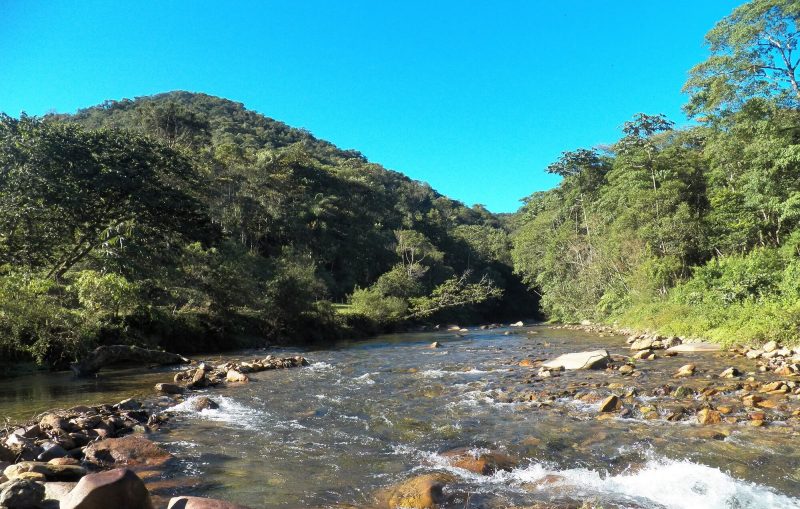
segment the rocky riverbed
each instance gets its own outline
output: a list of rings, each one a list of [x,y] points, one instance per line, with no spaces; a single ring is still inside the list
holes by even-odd
[[[289,351],[266,358],[246,354],[162,372],[158,384],[136,409],[132,402],[43,416],[30,440],[37,447],[14,459],[37,460],[36,467],[12,467],[12,475],[29,483],[64,483],[40,457],[55,442],[70,459],[54,461],[76,476],[125,466],[133,472],[116,474],[120,480],[142,479],[155,506],[166,506],[175,495],[211,497],[253,507],[392,507],[489,508],[512,507],[563,508],[745,508],[800,507],[800,388],[796,369],[800,352],[773,343],[726,351],[676,338],[641,335],[622,336],[603,328],[587,332],[573,327],[517,326],[395,335],[295,355]],[[153,459],[138,464],[119,450],[147,450]],[[112,431],[101,438],[86,430],[97,418]],[[200,507],[201,500],[174,500],[174,507]]]

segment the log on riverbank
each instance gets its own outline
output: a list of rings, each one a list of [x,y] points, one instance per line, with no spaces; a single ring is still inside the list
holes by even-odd
[[[100,346],[85,358],[70,365],[76,376],[89,376],[96,373],[101,369],[112,365],[127,362],[135,362],[164,365],[183,364],[190,363],[189,359],[177,354],[127,345]]]

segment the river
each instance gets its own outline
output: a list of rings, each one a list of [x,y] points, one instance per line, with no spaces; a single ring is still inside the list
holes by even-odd
[[[256,507],[369,507],[377,491],[409,477],[428,472],[449,472],[458,478],[445,491],[455,496],[452,508],[530,507],[538,503],[565,504],[586,500],[590,508],[800,508],[800,445],[797,424],[774,419],[767,427],[755,428],[742,423],[700,427],[691,418],[677,422],[639,417],[598,419],[596,399],[615,391],[637,405],[670,405],[651,395],[648,388],[674,382],[669,375],[690,360],[698,365],[698,375],[685,384],[700,386],[718,383],[712,375],[730,366],[753,370],[746,360],[724,353],[685,354],[637,365],[640,376],[633,378],[602,370],[567,372],[550,379],[537,379],[535,369],[518,366],[523,358],[547,358],[570,351],[606,348],[612,353],[629,353],[624,338],[539,326],[525,329],[472,330],[461,337],[444,331],[390,335],[324,349],[269,351],[275,355],[303,354],[311,363],[310,367],[256,373],[249,384],[202,391],[220,404],[220,409],[194,412],[187,403],[153,395],[153,383],[171,380],[172,371],[131,369],[103,372],[98,378],[75,380],[66,374],[41,374],[0,381],[0,414],[19,421],[49,408],[115,401],[131,396],[149,398],[173,414],[169,427],[151,437],[164,444],[179,460],[161,479],[161,494],[188,493],[225,499]],[[460,447],[501,451],[518,460],[516,468],[484,477],[450,466],[441,452]],[[554,396],[520,401],[529,392]],[[252,357],[257,352],[239,352],[239,358]],[[429,348],[437,340],[442,348]]]

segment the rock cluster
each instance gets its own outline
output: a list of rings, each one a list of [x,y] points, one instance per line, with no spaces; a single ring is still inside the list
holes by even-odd
[[[733,351],[750,359],[757,360],[759,366],[759,370],[763,372],[772,372],[780,376],[800,376],[800,347],[796,347],[791,349],[780,345],[775,341],[769,341],[759,348],[749,347],[734,347]]]
[[[299,356],[280,358],[269,355],[265,358],[252,361],[228,362],[215,366],[205,363],[201,363],[197,366],[177,373],[174,377],[174,384],[157,384],[156,389],[162,392],[173,394],[183,391],[183,387],[190,389],[204,388],[219,385],[223,383],[245,383],[249,381],[248,373],[254,373],[267,370],[282,369],[305,366],[309,364],[305,357]]]
[[[15,462],[23,461],[32,462],[65,461],[61,458],[83,459],[86,447],[92,442],[157,428],[163,423],[164,418],[147,411],[137,400],[127,399],[115,405],[79,406],[68,410],[49,412],[41,415],[37,422],[27,424],[10,430],[0,436],[0,460]]]

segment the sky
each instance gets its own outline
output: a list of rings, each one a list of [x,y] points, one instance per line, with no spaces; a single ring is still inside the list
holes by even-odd
[[[554,187],[559,180],[543,170],[564,151],[612,143],[620,137],[620,126],[637,112],[666,114],[680,126],[688,123],[680,108],[687,100],[680,90],[690,68],[708,56],[702,36],[742,1],[716,0],[560,0],[430,1],[404,0],[277,1],[81,0],[0,0],[0,110],[12,116],[70,112],[111,99],[131,98],[174,90],[202,92],[244,103],[246,107],[296,127],[301,127],[345,149],[356,149],[375,162],[429,184],[437,190],[468,205],[481,203],[494,212],[513,212],[530,193]]]

